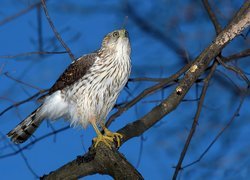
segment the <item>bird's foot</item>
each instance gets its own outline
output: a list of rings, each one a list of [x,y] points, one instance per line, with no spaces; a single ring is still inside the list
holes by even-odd
[[[117,147],[119,148],[121,145],[121,140],[123,137],[123,135],[119,133],[114,133],[110,131],[106,128],[104,128],[104,132],[106,136],[112,139],[112,142],[115,142],[113,141],[117,142]]]
[[[93,139],[94,143],[94,147],[96,148],[99,143],[102,142],[111,149],[112,149],[111,144],[113,142],[113,138],[111,137],[100,134],[101,135],[99,135],[95,138]]]

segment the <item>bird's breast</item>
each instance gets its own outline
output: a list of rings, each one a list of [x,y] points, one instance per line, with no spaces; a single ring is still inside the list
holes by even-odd
[[[131,66],[129,57],[122,57],[122,59],[109,60],[96,62],[90,69],[88,73],[72,86],[68,91],[69,96],[73,103],[76,107],[77,115],[80,119],[84,119],[88,120],[90,118],[94,116],[98,118],[98,120],[102,120],[106,119],[107,114],[111,111],[115,103],[120,92],[127,82],[130,74]]]

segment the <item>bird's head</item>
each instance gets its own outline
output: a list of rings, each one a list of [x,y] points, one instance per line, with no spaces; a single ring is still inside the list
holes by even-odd
[[[113,53],[125,53],[128,55],[130,55],[130,47],[129,36],[128,32],[124,29],[120,29],[122,30],[116,30],[112,32],[111,32],[105,36],[102,42],[101,52],[102,51],[110,51]]]

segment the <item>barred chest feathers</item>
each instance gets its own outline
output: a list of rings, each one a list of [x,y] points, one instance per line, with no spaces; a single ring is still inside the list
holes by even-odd
[[[22,143],[28,139],[45,119],[55,120],[61,118],[63,118],[70,121],[73,126],[79,125],[85,128],[90,122],[98,135],[95,139],[95,148],[99,142],[103,142],[110,147],[111,140],[107,141],[107,137],[114,139],[115,136],[119,144],[122,134],[109,132],[101,122],[104,121],[114,105],[120,92],[127,82],[131,70],[130,55],[130,45],[128,32],[124,29],[120,29],[109,33],[104,38],[100,50],[94,52],[81,57],[68,66],[67,68],[47,93],[40,97],[39,99],[42,104],[11,131],[8,134],[12,141],[16,143]],[[109,133],[101,136],[101,132],[97,126],[98,124]]]
[[[75,85],[70,88],[66,94],[66,96],[70,105],[70,111],[67,115],[73,126],[80,125],[84,127],[88,125],[90,119],[94,117],[97,121],[97,124],[105,120],[108,114],[112,109],[115,103],[120,92],[126,84],[128,80],[130,73],[131,69],[130,52],[130,46],[124,46],[117,46],[116,52],[112,53],[108,53],[107,57],[98,57],[93,65],[89,70],[88,75],[80,79]]]

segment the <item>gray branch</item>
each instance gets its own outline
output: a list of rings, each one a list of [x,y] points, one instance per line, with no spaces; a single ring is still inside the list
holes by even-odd
[[[157,106],[155,107],[147,114],[140,119],[132,123],[127,125],[118,131],[120,133],[124,135],[123,143],[132,138],[142,134],[169,113],[173,111],[181,102],[184,97],[191,87],[217,55],[219,55],[225,46],[250,25],[250,1],[246,1],[244,4],[224,30],[220,32],[213,42],[193,61],[192,65],[181,80],[175,90],[164,100]],[[110,150],[102,144],[101,144],[95,149],[91,147],[90,151],[82,157],[75,160],[50,173],[48,176],[44,176],[43,179],[76,179],[85,176],[98,173],[103,174],[107,174],[117,179],[142,179],[142,176],[137,171],[118,151]]]

